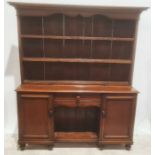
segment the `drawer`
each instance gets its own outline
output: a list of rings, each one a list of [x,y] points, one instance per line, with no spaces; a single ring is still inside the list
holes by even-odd
[[[59,106],[72,107],[76,107],[77,103],[76,105],[76,96],[73,94],[58,94],[54,96],[54,105],[55,107]]]
[[[55,107],[59,106],[74,107],[88,107],[92,106],[99,107],[101,104],[101,99],[100,95],[92,94],[57,94],[56,96],[55,94],[54,101],[54,105]]]
[[[87,107],[94,106],[92,107],[96,106],[94,107],[100,107],[101,103],[101,99],[100,95],[96,94],[98,95],[94,94],[84,94],[77,96],[77,97],[79,101],[79,106],[82,107]]]

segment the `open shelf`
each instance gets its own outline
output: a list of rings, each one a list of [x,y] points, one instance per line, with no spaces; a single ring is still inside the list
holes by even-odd
[[[97,142],[98,138],[97,134],[94,132],[55,132],[54,137],[55,135],[55,139],[56,141],[69,142]]]
[[[25,33],[26,34],[38,34],[38,35],[42,34],[43,27],[41,26],[43,26],[42,21],[43,23],[43,18],[39,16],[38,17],[22,16],[20,18],[20,26],[21,34]]]
[[[132,62],[131,60],[115,59],[86,59],[82,58],[84,59],[72,58],[33,58],[25,57],[21,60],[29,62],[66,62],[75,63],[73,62],[78,63],[97,63],[102,64],[106,63],[119,64],[131,64]]]
[[[43,40],[39,39],[30,39],[24,38],[23,40],[22,38],[22,42],[23,56],[26,57],[35,57],[33,58],[42,57],[44,55],[43,46]]]
[[[63,34],[71,36],[87,36],[106,37],[112,36],[123,37],[134,37],[135,35],[135,26],[136,22],[137,21],[128,19],[124,20],[118,19],[114,19],[98,14],[86,17],[79,15],[73,16],[65,15],[60,13],[56,13],[51,15],[45,16],[37,16],[39,17],[31,16],[27,16],[19,17],[22,19],[20,20],[21,26],[21,34],[36,34],[57,35],[61,35]]]
[[[128,81],[129,75],[129,70],[131,69],[131,65],[129,64],[123,64],[99,63],[87,63],[69,62],[71,63],[65,62],[41,62],[25,61],[23,62],[24,72],[24,79],[27,80],[44,80],[53,81],[62,80],[73,81],[71,80],[80,81],[117,81],[119,82],[124,81]]]
[[[79,36],[61,36],[45,35],[36,35],[22,34],[21,37],[24,38],[28,38],[32,39],[30,38],[36,39],[40,39],[38,38],[43,39],[58,39],[73,40],[102,40],[117,41],[134,41],[134,38],[128,38],[112,37],[95,37]]]
[[[120,19],[112,21],[114,22],[113,27],[114,32],[113,30],[113,36],[116,37],[134,37],[135,35],[135,27],[136,21],[134,20],[118,20]]]
[[[43,31],[44,34],[47,35],[62,35],[63,33],[62,24],[63,26],[63,15],[61,14],[54,14],[49,16],[43,17],[42,16]]]

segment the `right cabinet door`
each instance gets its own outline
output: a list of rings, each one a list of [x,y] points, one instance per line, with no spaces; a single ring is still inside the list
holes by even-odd
[[[103,99],[103,103],[101,111],[101,136],[102,141],[106,141],[106,140],[110,142],[109,140],[115,140],[117,141],[122,139],[126,140],[128,139],[132,140],[133,125],[135,112],[136,96],[134,95],[130,96],[132,95],[106,95]],[[111,142],[112,144],[112,141]]]

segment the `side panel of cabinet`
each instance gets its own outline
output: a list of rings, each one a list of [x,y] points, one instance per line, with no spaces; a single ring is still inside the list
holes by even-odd
[[[101,112],[101,126],[100,141],[111,142],[111,143],[114,141],[119,141],[123,140],[130,141],[132,142],[133,126],[135,114],[135,112],[136,96],[131,96],[125,95],[127,96],[121,95],[107,95],[103,100],[103,104]]]
[[[18,108],[19,126],[19,139],[22,140],[37,140],[41,139],[46,140],[53,140],[53,122],[52,118],[49,117],[49,111],[52,111],[52,101],[50,96],[49,95],[31,94],[20,94],[22,95],[18,95]]]

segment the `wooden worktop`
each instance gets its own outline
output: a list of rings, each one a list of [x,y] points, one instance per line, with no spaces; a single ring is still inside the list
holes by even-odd
[[[72,92],[72,93],[76,92],[89,93],[138,93],[138,91],[133,88],[134,87],[128,86],[113,86],[95,85],[58,85],[52,84],[54,85],[50,85],[44,84],[46,85],[40,84],[41,85],[31,84],[22,84],[15,90],[18,92],[43,92],[47,93],[60,92],[67,93]]]

